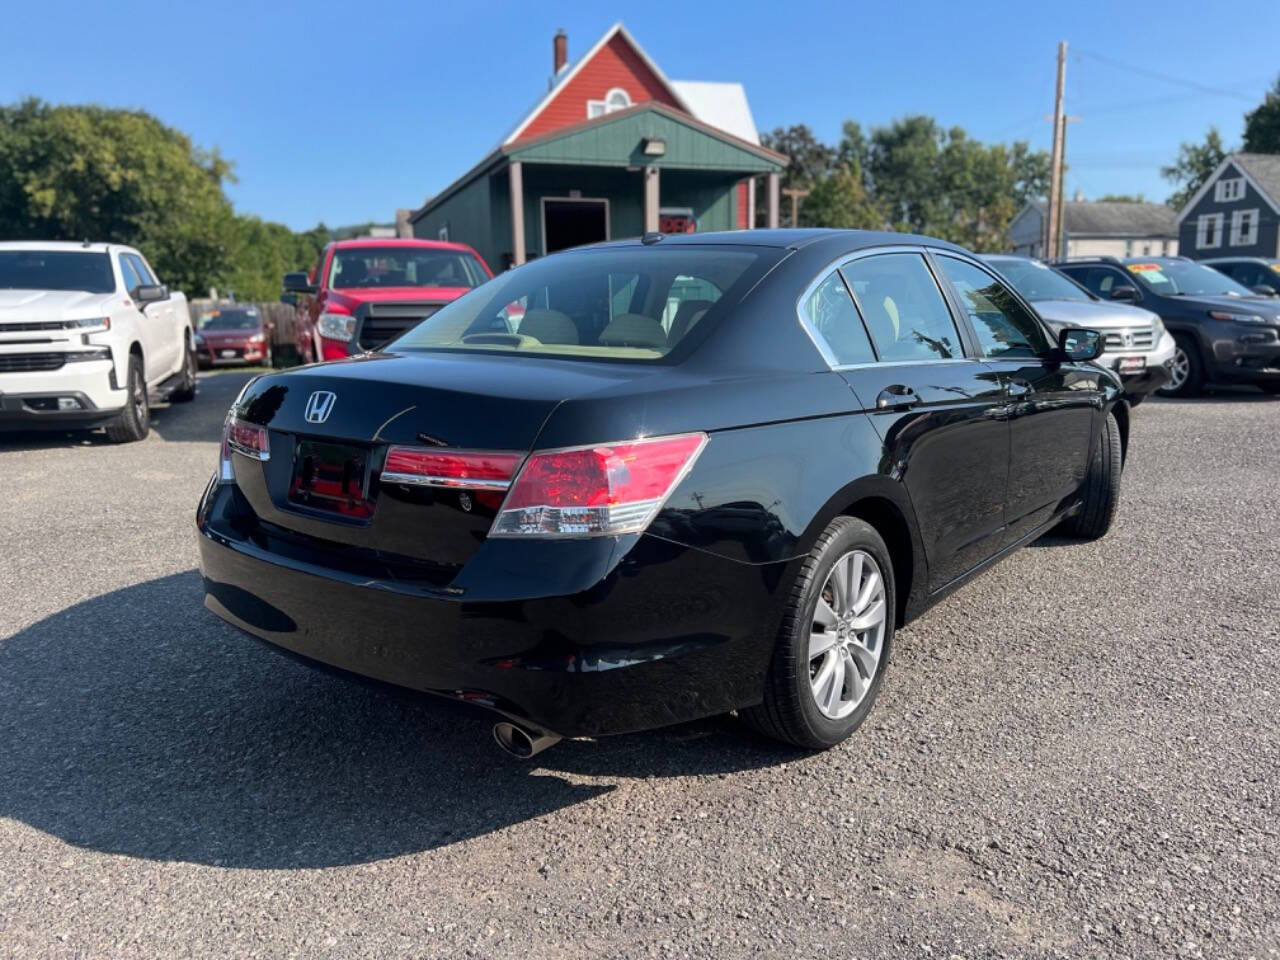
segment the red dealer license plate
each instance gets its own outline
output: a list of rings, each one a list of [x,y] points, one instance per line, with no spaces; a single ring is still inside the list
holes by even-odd
[[[1128,357],[1120,358],[1117,367],[1119,373],[1132,373],[1144,371],[1146,365],[1146,361],[1145,357],[1140,356],[1138,357]]]

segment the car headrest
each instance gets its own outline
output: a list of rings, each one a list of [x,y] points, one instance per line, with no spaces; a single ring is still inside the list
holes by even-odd
[[[518,334],[531,337],[545,344],[580,344],[579,331],[569,316],[557,310],[545,309],[534,309],[526,312],[519,325]]]
[[[679,341],[692,327],[713,305],[713,301],[701,299],[690,299],[681,303],[672,321],[668,336],[668,342],[673,344]]]
[[[664,350],[667,345],[667,336],[660,322],[650,317],[638,314],[625,313],[617,316],[601,331],[598,340],[601,345],[650,348]]]

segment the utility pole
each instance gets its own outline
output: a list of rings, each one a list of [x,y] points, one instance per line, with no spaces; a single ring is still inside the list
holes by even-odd
[[[791,205],[791,224],[792,228],[798,227],[798,209],[799,201],[809,195],[810,191],[796,188],[786,188],[781,191],[785,196],[790,197]]]
[[[1063,136],[1065,129],[1063,97],[1064,92],[1067,42],[1061,41],[1058,47],[1057,76],[1053,122],[1053,130],[1050,181],[1045,236],[1045,252],[1050,259],[1059,256],[1060,219],[1062,191],[1063,157]]]

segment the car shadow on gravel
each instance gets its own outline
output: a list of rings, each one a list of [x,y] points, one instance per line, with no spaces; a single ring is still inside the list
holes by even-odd
[[[565,742],[527,763],[508,758],[491,741],[493,714],[440,699],[333,676],[287,660],[244,637],[203,609],[199,574],[191,570],[96,597],[41,620],[0,643],[0,813],[80,847],[142,858],[250,868],[309,868],[366,862],[439,847],[522,823],[608,793],[615,785],[594,778],[715,774],[779,763],[800,755],[749,737],[727,719],[593,742]]]

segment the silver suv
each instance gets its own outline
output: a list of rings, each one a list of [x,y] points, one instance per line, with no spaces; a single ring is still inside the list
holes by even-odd
[[[1038,260],[1012,255],[989,255],[982,258],[995,269],[1026,299],[1030,301],[1042,318],[1055,330],[1067,326],[1095,329],[1104,333],[1106,348],[1096,362],[1116,371],[1123,383],[1126,399],[1134,406],[1170,380],[1169,365],[1176,353],[1176,343],[1158,315],[1142,308],[1102,300],[1074,281]]]

